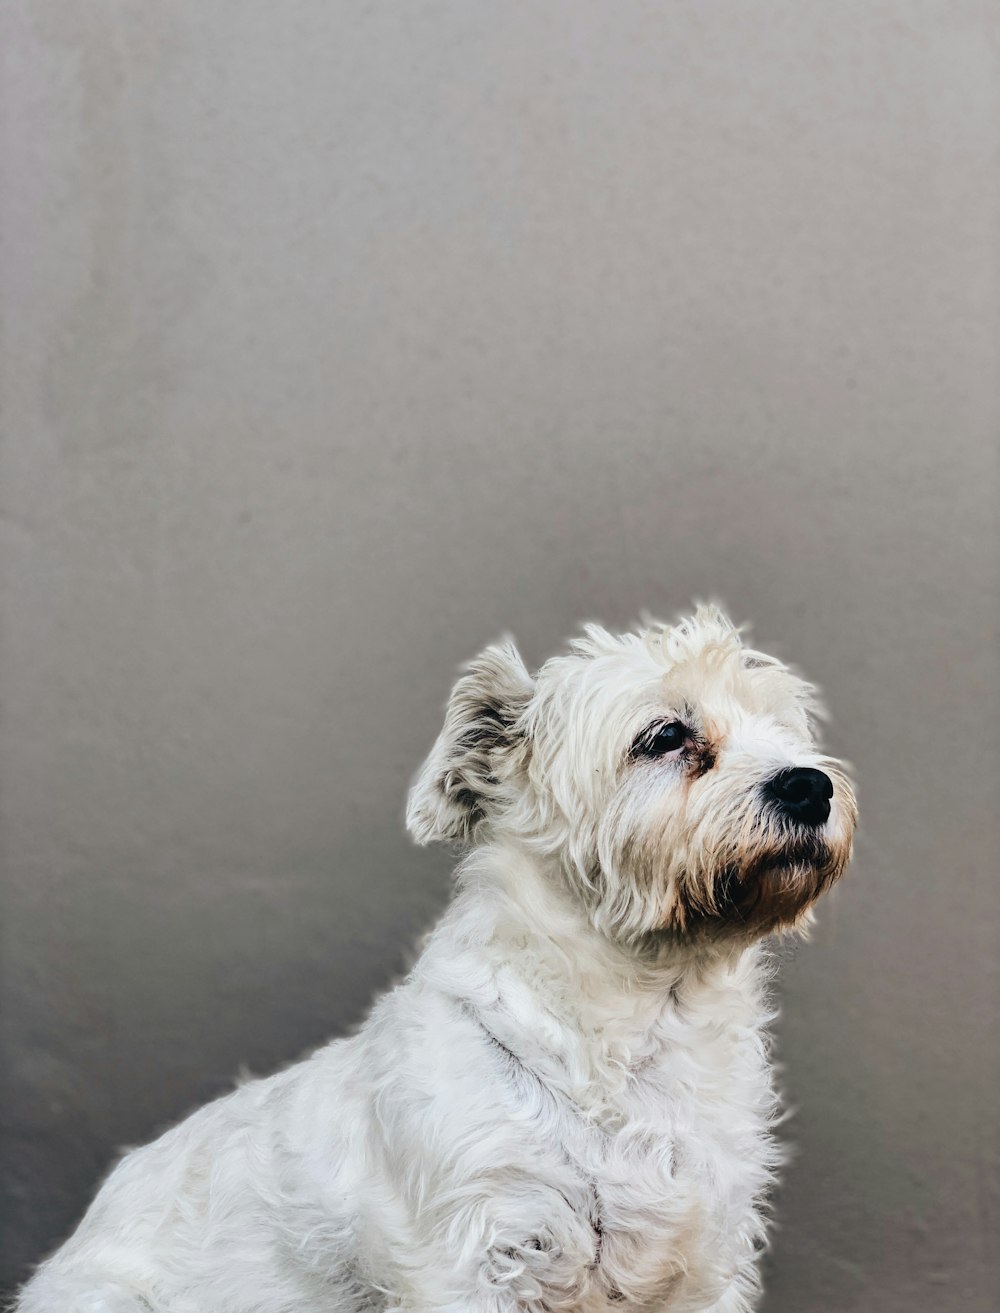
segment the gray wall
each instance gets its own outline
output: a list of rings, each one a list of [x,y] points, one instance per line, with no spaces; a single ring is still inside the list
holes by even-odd
[[[226,1085],[241,1063],[263,1072],[355,1022],[446,897],[448,854],[410,849],[400,825],[406,783],[434,736],[455,665],[506,628],[537,662],[586,617],[617,624],[712,594],[822,683],[834,712],[831,743],[857,763],[864,823],[855,871],[783,972],[780,1041],[799,1152],[781,1195],[768,1312],[993,1310],[997,1301],[1000,884],[996,867],[997,500],[1000,75],[995,8],[978,0],[726,0],[344,3],[327,0],[15,0],[4,9],[2,555],[3,1036],[6,1271],[11,1279],[68,1230],[117,1144],[136,1142]]]

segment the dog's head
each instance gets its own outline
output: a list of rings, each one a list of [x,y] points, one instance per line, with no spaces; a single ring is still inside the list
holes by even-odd
[[[411,792],[406,822],[417,841],[513,842],[554,860],[589,908],[595,924],[613,937],[633,942],[664,931],[693,937],[756,936],[805,923],[813,903],[839,877],[849,859],[856,818],[855,797],[842,765],[821,753],[815,740],[815,690],[777,660],[743,646],[737,629],[714,607],[700,607],[692,619],[617,637],[594,625],[562,655],[549,660],[533,679],[510,641],[489,648],[470,664],[452,692],[443,729]]]

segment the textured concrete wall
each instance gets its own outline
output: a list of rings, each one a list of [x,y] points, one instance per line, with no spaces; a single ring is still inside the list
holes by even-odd
[[[815,942],[785,964],[780,1041],[800,1151],[782,1192],[768,1313],[977,1313],[997,1306],[1000,883],[997,879],[997,481],[1000,187],[998,14],[982,0],[664,0],[660,3],[268,0],[14,0],[3,9],[3,517],[3,1104],[6,1272],[11,1278],[68,1230],[117,1144],[137,1141],[226,1085],[241,1063],[263,1072],[355,1022],[447,894],[447,855],[411,851],[400,827],[406,783],[433,737],[455,664],[506,628],[537,662],[584,617],[616,624],[711,593],[822,683],[836,717],[830,739],[858,765],[864,824],[855,874],[826,909]]]

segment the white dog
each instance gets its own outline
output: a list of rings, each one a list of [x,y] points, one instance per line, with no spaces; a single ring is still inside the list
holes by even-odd
[[[407,978],[377,1003],[363,1029],[276,1076],[246,1084],[124,1158],[107,1180],[76,1233],[35,1275],[15,1306],[21,1313],[546,1313],[550,1310],[744,1313],[755,1305],[766,1198],[779,1157],[770,1134],[777,1103],[769,1072],[764,935],[805,924],[815,899],[838,878],[849,858],[857,811],[846,775],[814,743],[812,689],[776,660],[744,648],[736,630],[716,609],[701,607],[691,621],[617,637],[594,626],[532,678],[510,642],[489,648],[470,665],[453,690],[442,732],[412,789],[406,821],[414,838],[472,844],[458,872],[458,892]]]

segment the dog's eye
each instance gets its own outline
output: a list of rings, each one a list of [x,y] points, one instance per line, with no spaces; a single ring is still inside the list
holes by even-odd
[[[682,748],[691,735],[688,726],[677,720],[658,725],[648,730],[638,739],[633,748],[633,756],[655,758],[665,756]]]

